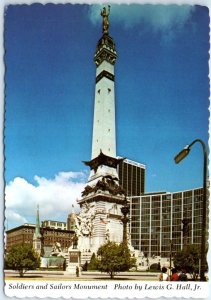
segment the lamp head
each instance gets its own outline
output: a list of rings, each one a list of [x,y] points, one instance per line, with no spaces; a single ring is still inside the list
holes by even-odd
[[[187,146],[186,146],[176,155],[174,159],[176,164],[180,163],[180,161],[181,161],[189,154],[190,150],[190,148],[188,144]]]

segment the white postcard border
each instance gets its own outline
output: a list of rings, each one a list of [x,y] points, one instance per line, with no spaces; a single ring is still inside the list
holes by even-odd
[[[72,297],[78,299],[84,299],[88,296],[92,298],[98,298],[105,299],[111,297],[121,299],[128,298],[128,299],[149,297],[152,298],[158,298],[162,296],[166,293],[168,297],[177,297],[192,298],[196,299],[201,298],[207,298],[209,293],[208,283],[204,282],[170,282],[124,281],[105,281],[96,282],[94,281],[61,281],[30,281],[20,280],[16,281],[10,280],[6,280],[5,285],[5,294],[9,297],[16,297],[20,298],[31,297],[35,297],[44,298],[50,296],[53,298],[63,297],[68,298]]]
[[[99,282],[89,281],[52,281],[6,280],[0,282],[0,293],[1,299],[8,299],[8,297],[23,298],[28,297],[32,298],[36,297],[48,299],[64,297],[62,298],[88,299],[88,297],[94,299],[108,299],[106,298],[115,299],[126,298],[130,299],[139,298],[158,298],[160,299],[175,297],[171,299],[187,298],[202,299],[206,298],[208,299],[211,286],[210,282],[179,282],[175,283],[169,282],[164,282],[130,281],[103,281]],[[70,3],[74,4],[79,3],[85,3],[90,4],[98,2],[99,3],[103,3],[103,1],[95,0],[94,1],[84,0],[72,1],[64,0],[0,0],[0,12],[1,16],[0,21],[0,42],[2,46],[0,50],[1,61],[0,65],[1,71],[1,89],[0,112],[1,119],[0,126],[1,137],[0,150],[0,192],[3,200],[4,198],[4,178],[3,174],[4,170],[4,156],[3,152],[4,148],[3,140],[4,116],[4,74],[5,70],[4,61],[3,28],[4,6],[11,4],[25,4],[40,3],[44,4],[49,3],[61,4]],[[142,4],[147,3],[158,4],[195,4],[204,5],[210,8],[211,4],[209,0],[150,0],[146,1],[142,0],[122,0],[120,1],[110,0],[109,3],[138,3]],[[4,201],[1,201],[0,207],[2,213],[1,217],[2,233],[0,236],[0,250],[1,256],[0,263],[0,267],[2,278],[4,278],[3,269],[4,234]],[[107,285],[107,289],[89,289],[84,287],[88,286],[92,286],[94,285],[98,286]],[[21,284],[30,286],[33,285],[34,289],[26,288],[21,288],[17,286]],[[127,285],[131,287],[121,289],[115,288],[116,283],[126,287]],[[78,283],[84,288],[74,288]],[[210,252],[208,258],[210,265]],[[64,288],[69,285],[72,288]],[[181,286],[181,288],[177,288],[177,284]]]

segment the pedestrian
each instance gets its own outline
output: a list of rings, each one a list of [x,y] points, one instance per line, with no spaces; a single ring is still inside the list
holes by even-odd
[[[158,261],[157,268],[160,272],[161,268],[160,261],[159,263]]]
[[[63,271],[66,271],[66,259],[64,259],[63,266]]]
[[[188,281],[187,274],[186,273],[186,269],[184,268],[183,267],[179,276],[179,281]]]
[[[76,270],[76,276],[79,277],[79,267],[77,265]]]
[[[172,274],[170,278],[170,281],[178,281],[179,279],[179,275],[177,273],[177,269],[175,268],[172,269]]]
[[[162,271],[159,275],[159,281],[169,281],[169,277],[167,273],[167,268],[166,267],[162,267],[162,270],[160,271]]]

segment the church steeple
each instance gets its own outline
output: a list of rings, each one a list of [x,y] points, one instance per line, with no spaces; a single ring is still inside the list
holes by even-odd
[[[40,229],[40,224],[39,209],[39,205],[37,205],[37,209],[36,222],[35,235],[37,236],[41,236]]]
[[[37,205],[36,223],[35,230],[33,238],[33,247],[36,252],[40,255],[41,253],[41,238],[42,238],[40,230],[40,224],[39,209],[39,205]]]

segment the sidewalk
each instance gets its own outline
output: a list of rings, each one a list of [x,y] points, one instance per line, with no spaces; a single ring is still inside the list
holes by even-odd
[[[30,271],[26,272],[23,278],[20,278],[19,273],[15,271],[9,270],[5,270],[4,275],[5,273],[5,279],[8,280],[46,280],[67,281],[67,280],[74,281],[81,281],[86,280],[84,281],[106,280],[110,280],[110,276],[106,273],[96,272],[86,271],[88,272],[82,272],[82,274],[78,277],[77,278],[75,274],[71,274],[66,271],[38,271],[40,270]],[[158,281],[158,273],[140,272],[120,272],[115,276],[113,280],[127,280],[148,281]]]

